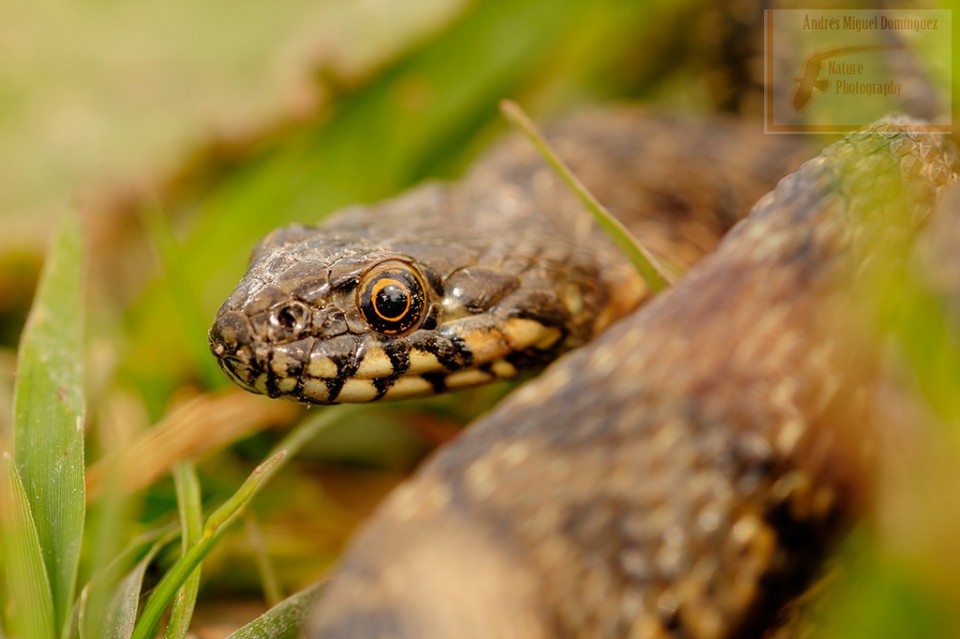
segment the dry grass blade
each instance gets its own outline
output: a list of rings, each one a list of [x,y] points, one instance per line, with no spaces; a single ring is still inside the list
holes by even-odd
[[[121,459],[109,458],[98,462],[87,471],[87,489],[91,499],[99,495],[105,478],[111,476],[107,470],[111,464],[120,464],[124,489],[132,492],[148,485],[171,469],[176,462],[189,458],[198,458],[216,451],[241,438],[269,425],[290,424],[302,411],[293,404],[275,401],[237,389],[229,389],[221,392],[200,395],[172,410],[160,423],[146,432],[124,452]]]

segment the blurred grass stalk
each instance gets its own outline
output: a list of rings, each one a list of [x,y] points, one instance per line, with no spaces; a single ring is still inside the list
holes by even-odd
[[[199,542],[203,535],[203,525],[200,483],[193,462],[181,461],[173,469],[180,517],[182,556],[186,555],[191,547]],[[190,574],[177,593],[170,616],[165,635],[166,639],[184,639],[188,631],[198,595],[202,568],[198,565]]]
[[[630,261],[649,289],[656,293],[672,285],[672,281],[661,264],[625,226],[606,209],[558,156],[532,121],[515,101],[505,100],[500,103],[500,109],[505,118],[523,134],[535,147],[541,155],[581,201],[597,223]]]
[[[873,440],[858,443],[876,457],[878,474],[873,478],[871,507],[866,520],[843,542],[834,574],[812,606],[807,628],[828,639],[854,637],[888,638],[960,636],[960,556],[953,550],[960,531],[960,404],[960,313],[960,259],[956,250],[960,239],[960,191],[956,185],[947,188],[931,221],[915,238],[909,233],[890,233],[896,224],[876,224],[858,241],[870,251],[856,275],[857,314],[867,320],[864,333],[873,345],[881,370],[877,386],[865,389],[872,408],[872,427],[862,433]],[[903,193],[873,194],[875,205],[856,212],[870,217],[893,201],[908,201]],[[917,211],[904,206],[900,216],[915,223]],[[840,325],[848,318],[838,316],[835,320]]]
[[[83,451],[85,404],[83,381],[83,295],[84,265],[80,224],[76,215],[68,215],[57,231],[21,341],[14,397],[14,465],[7,466],[4,501],[15,506],[4,511],[14,519],[4,519],[3,554],[7,579],[6,596],[12,600],[7,627],[38,630],[42,627],[48,636],[60,635],[67,628],[74,597],[85,516],[84,458]]]
[[[15,393],[13,454],[4,452],[0,477],[0,542],[3,564],[3,629],[7,636],[28,639],[103,637],[122,639],[151,637],[164,612],[173,604],[165,636],[169,639],[183,639],[187,634],[199,587],[199,564],[288,454],[284,449],[272,455],[203,525],[199,483],[193,463],[181,460],[174,469],[181,523],[183,555],[161,579],[139,618],[137,613],[146,570],[156,554],[174,538],[158,530],[145,554],[140,551],[142,541],[113,540],[128,548],[106,566],[92,566],[93,578],[81,592],[80,601],[74,602],[86,512],[84,472],[84,420],[83,259],[81,227],[76,216],[68,216],[55,236],[21,343]],[[342,413],[334,411],[308,421],[285,440],[295,450]],[[130,514],[119,502],[124,498],[120,491],[105,492],[101,533],[128,523],[108,519]]]
[[[154,631],[167,607],[180,589],[222,535],[225,530],[243,511],[267,479],[274,474],[288,453],[281,451],[267,460],[256,469],[232,497],[209,516],[199,539],[185,551],[182,557],[167,571],[150,596],[132,635],[132,639],[151,639],[154,635]]]

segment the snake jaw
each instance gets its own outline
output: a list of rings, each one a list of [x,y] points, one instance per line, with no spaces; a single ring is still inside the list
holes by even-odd
[[[221,370],[228,375],[232,381],[245,390],[255,393],[259,393],[255,386],[255,377],[250,376],[251,369],[244,362],[244,358],[228,356],[218,357],[217,360]]]
[[[407,336],[385,336],[370,332],[357,334],[349,330],[343,312],[331,306],[308,314],[301,303],[287,301],[251,317],[239,310],[222,310],[209,333],[210,350],[217,358],[221,369],[240,386],[248,391],[310,404],[351,403],[425,396],[448,390],[484,384],[541,367],[566,348],[564,331],[531,318],[474,315],[447,322],[438,328],[419,329]]]
[[[314,310],[300,300],[282,297],[271,287],[262,288],[263,296],[274,303],[267,307],[260,298],[239,307],[223,307],[209,333],[209,345],[222,370],[240,386],[248,391],[310,404],[350,403],[431,395],[444,390],[463,388],[515,376],[522,371],[540,367],[554,358],[563,341],[564,331],[529,318],[505,317],[494,314],[471,315],[444,323],[439,328],[419,329],[407,336],[385,336],[369,331],[358,333],[351,330],[347,312],[332,304]]]

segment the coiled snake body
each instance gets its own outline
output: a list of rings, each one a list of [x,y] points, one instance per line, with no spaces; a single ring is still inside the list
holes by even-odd
[[[955,156],[934,136],[903,132],[904,122],[890,120],[839,142],[786,178],[675,287],[551,366],[438,454],[392,496],[355,540],[324,597],[311,637],[719,637],[756,635],[776,622],[780,606],[807,583],[819,558],[864,502],[870,464],[868,388],[875,370],[873,349],[856,317],[879,266],[903,252],[943,186],[955,180]],[[228,373],[249,389],[314,403],[415,394],[484,381],[537,365],[583,342],[644,298],[643,288],[541,161],[513,141],[479,166],[459,187],[425,187],[390,203],[344,213],[317,230],[295,226],[265,239],[246,278],[224,306],[211,333],[211,347]],[[799,146],[731,123],[685,124],[617,110],[562,124],[551,136],[591,188],[661,255],[684,266],[712,250],[717,239],[777,177],[795,167]]]

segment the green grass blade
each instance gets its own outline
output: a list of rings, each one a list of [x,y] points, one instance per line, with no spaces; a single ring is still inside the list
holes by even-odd
[[[153,545],[149,551],[125,577],[120,581],[115,590],[108,609],[103,627],[87,634],[90,638],[117,639],[128,639],[133,633],[145,572],[157,553],[170,539],[165,539]]]
[[[362,405],[342,405],[333,407],[326,407],[320,411],[314,411],[312,415],[305,419],[295,428],[290,431],[273,449],[269,455],[273,456],[285,450],[292,457],[296,456],[303,447],[315,438],[321,432],[346,419],[351,418],[357,413],[362,411]]]
[[[156,628],[165,610],[190,575],[217,542],[225,530],[243,511],[264,483],[279,467],[282,461],[287,455],[286,451],[281,451],[256,468],[242,485],[239,490],[209,517],[203,531],[201,539],[190,548],[171,568],[160,581],[146,604],[143,614],[131,636],[135,639],[152,639]]]
[[[54,626],[55,618],[50,586],[43,558],[38,534],[31,511],[30,504],[14,463],[9,454],[4,454],[2,459],[3,471],[2,475],[3,491],[0,503],[0,545],[2,549],[7,595],[9,599],[6,615],[8,636],[24,639],[49,639],[55,636]]]
[[[80,599],[77,605],[83,612],[86,622],[82,628],[88,637],[96,637],[100,633],[89,630],[101,628],[110,605],[113,591],[122,577],[157,539],[150,539],[151,535],[135,536],[140,529],[137,520],[144,494],[129,494],[125,475],[120,463],[108,463],[102,495],[91,499],[85,526],[85,542],[80,573],[91,576],[87,584],[82,587]],[[103,450],[121,450],[126,437],[113,437],[106,425],[107,420],[117,419],[101,413],[98,422],[98,438]]]
[[[85,515],[85,493],[83,471],[83,435],[84,413],[82,326],[82,242],[79,220],[71,215],[60,227],[49,255],[21,341],[14,398],[15,459],[32,511],[50,584],[57,630],[64,628],[72,607]]]
[[[255,620],[232,634],[226,639],[296,639],[302,636],[302,630],[306,623],[312,610],[319,601],[325,587],[325,583],[318,583],[293,595],[272,608]]]
[[[181,462],[174,467],[173,473],[176,487],[177,499],[180,514],[182,547],[184,556],[191,546],[199,542],[203,534],[203,523],[200,485],[197,476],[195,466],[192,462]],[[201,570],[199,566],[193,571],[178,592],[172,608],[171,617],[165,635],[169,639],[182,639],[187,636],[199,589]]]
[[[132,612],[135,616],[137,604],[141,596],[143,567],[147,567],[154,556],[163,548],[174,541],[180,533],[169,525],[144,534],[133,540],[107,565],[94,575],[81,591],[75,615],[79,639],[98,639],[111,632],[112,624],[126,616],[118,611],[125,608],[129,610],[132,602]],[[133,626],[128,626],[124,637],[128,637]],[[138,572],[142,573],[140,579],[131,576]]]
[[[503,101],[500,105],[501,111],[506,119],[515,126],[531,141],[541,154],[581,200],[599,224],[632,263],[651,291],[658,292],[668,287],[672,282],[654,256],[642,246],[618,220],[591,194],[553,150],[519,106],[512,101]]]
[[[247,534],[248,543],[253,553],[262,585],[264,596],[268,606],[277,605],[284,598],[279,579],[272,563],[261,531],[253,514],[248,511],[244,517]]]

